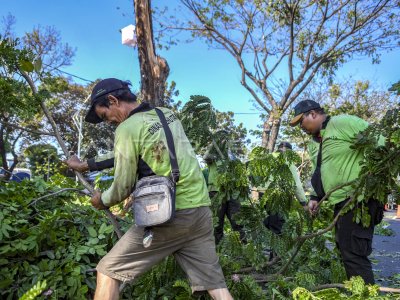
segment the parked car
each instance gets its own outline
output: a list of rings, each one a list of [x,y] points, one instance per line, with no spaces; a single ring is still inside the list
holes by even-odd
[[[31,172],[30,169],[24,168],[14,168],[14,169],[10,178],[10,181],[13,181],[20,182],[25,179],[30,180],[31,176]],[[0,179],[6,178],[5,177],[7,172],[8,173],[10,172],[4,169],[5,168],[0,168]]]
[[[100,172],[96,171],[92,172],[91,172],[87,174],[86,174],[85,178],[88,182],[92,183],[93,182],[97,179],[98,176],[102,176],[100,177],[100,181],[105,181],[114,179],[113,178],[113,176],[106,175]]]

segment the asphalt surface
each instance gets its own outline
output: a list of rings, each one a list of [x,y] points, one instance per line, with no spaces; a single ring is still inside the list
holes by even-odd
[[[376,283],[382,286],[400,287],[400,219],[396,217],[396,210],[390,210],[385,212],[384,217],[385,222],[389,223],[388,228],[394,231],[395,235],[389,236],[374,235],[373,242],[373,251],[370,257],[373,264],[373,270],[375,275]]]

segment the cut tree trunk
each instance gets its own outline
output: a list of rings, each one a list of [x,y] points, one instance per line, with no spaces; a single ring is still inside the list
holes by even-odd
[[[144,101],[148,102],[153,106],[163,106],[164,94],[167,78],[169,74],[169,67],[166,60],[156,55],[154,44],[152,23],[151,4],[151,0],[134,0],[134,5],[136,21],[136,32],[141,80],[141,93]]]

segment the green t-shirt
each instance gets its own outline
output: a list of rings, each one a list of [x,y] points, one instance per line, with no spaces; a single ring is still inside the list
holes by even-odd
[[[293,179],[295,183],[295,195],[299,202],[304,203],[302,202],[307,202],[307,201],[300,177],[296,167],[294,164],[289,164],[291,165],[288,165],[290,172],[292,173]],[[263,186],[258,187],[255,189],[259,192],[266,192],[270,184],[273,180],[273,175],[271,174],[268,182]],[[277,156],[281,154],[278,152],[274,152],[273,151],[272,156],[276,158]]]
[[[151,169],[156,175],[169,176],[171,172],[169,153],[165,133],[155,110],[140,110],[145,105],[141,104],[132,115],[118,126],[115,134],[114,149],[114,180],[110,188],[102,194],[102,200],[105,205],[111,206],[120,202],[127,198],[130,194],[134,185],[137,180],[137,174],[139,159],[142,159]],[[209,206],[210,202],[205,181],[192,146],[187,138],[180,121],[176,117],[170,109],[160,108],[164,113],[172,133],[180,172],[180,177],[177,184],[176,197],[176,209],[178,210],[203,206]]]
[[[218,172],[217,170],[218,162],[215,162],[208,164],[209,173],[208,174],[208,179],[207,184],[208,182],[208,191],[211,192],[218,192],[219,190],[217,184],[217,180]]]
[[[338,186],[351,181],[357,178],[361,169],[360,163],[364,157],[363,152],[349,148],[354,143],[356,135],[368,127],[367,122],[355,116],[345,115],[341,115],[331,117],[325,128],[320,131],[323,143],[322,150],[321,175],[322,181],[325,193]],[[351,186],[345,186],[333,192],[329,197],[329,203],[334,204],[338,203],[352,196],[353,190]],[[314,170],[317,163],[317,159],[319,148],[319,143],[313,140],[308,145],[308,150]]]

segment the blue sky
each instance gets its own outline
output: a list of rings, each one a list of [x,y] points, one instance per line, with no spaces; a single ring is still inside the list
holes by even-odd
[[[17,21],[15,29],[18,36],[22,36],[24,32],[31,31],[34,25],[53,26],[61,32],[62,40],[77,48],[76,54],[72,66],[63,69],[68,72],[92,80],[99,78],[114,77],[132,81],[134,91],[139,89],[139,73],[137,51],[121,44],[120,29],[132,23],[133,17],[133,0],[71,0],[67,1],[53,0],[0,0],[1,13],[2,17],[10,13],[16,17]],[[252,103],[250,94],[241,86],[239,69],[232,57],[221,50],[208,49],[206,45],[200,42],[196,42],[189,44],[182,44],[167,51],[157,52],[166,59],[171,69],[169,79],[176,81],[180,94],[179,99],[185,101],[192,95],[200,94],[210,97],[218,110],[239,113],[256,112]],[[400,79],[400,50],[387,54],[383,54],[381,65],[372,65],[369,58],[354,60],[341,67],[337,73],[337,79],[345,79],[351,76],[356,80],[369,80],[383,89],[387,89],[392,84]],[[234,117],[238,123],[242,121],[247,129],[255,129],[260,122],[257,114],[238,114]],[[169,4],[178,2],[171,0],[152,0],[153,6]]]

